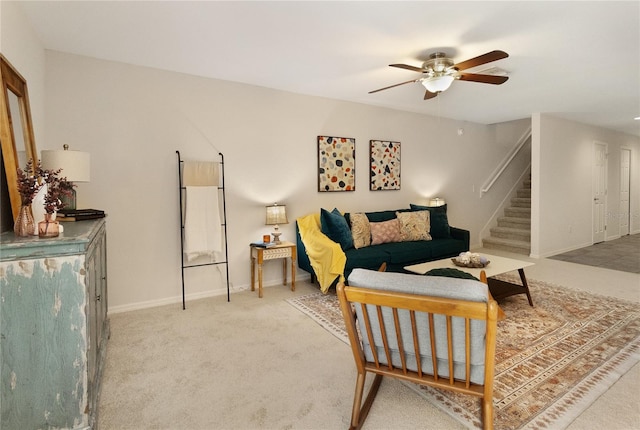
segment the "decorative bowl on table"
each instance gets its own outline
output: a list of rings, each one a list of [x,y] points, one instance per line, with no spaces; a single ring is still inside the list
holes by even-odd
[[[467,252],[463,252],[458,256],[451,259],[454,264],[459,267],[476,268],[483,268],[487,266],[490,262],[487,258],[476,253]]]

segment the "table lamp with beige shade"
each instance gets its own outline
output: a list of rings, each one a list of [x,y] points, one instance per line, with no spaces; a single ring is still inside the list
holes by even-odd
[[[41,165],[43,169],[48,169],[53,170],[62,169],[60,176],[65,178],[69,181],[74,183],[81,182],[90,182],[90,154],[87,152],[69,150],[69,145],[65,144],[62,150],[41,150]],[[76,204],[76,192],[74,188],[72,196],[63,200],[65,204],[64,209],[74,210],[77,209]]]
[[[272,233],[274,239],[274,243],[279,244],[281,243],[280,238],[281,233],[279,230],[279,224],[287,224],[288,222],[286,212],[286,205],[278,205],[276,202],[272,205],[266,206],[266,218],[265,225],[274,225],[274,230]]]

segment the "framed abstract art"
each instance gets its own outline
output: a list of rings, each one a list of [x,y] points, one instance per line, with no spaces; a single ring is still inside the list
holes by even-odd
[[[355,139],[351,138],[324,136],[318,136],[318,192],[346,191],[355,191]]]
[[[374,191],[381,190],[400,190],[400,182],[401,178],[400,171],[400,142],[385,141],[377,140],[370,140],[370,190]]]

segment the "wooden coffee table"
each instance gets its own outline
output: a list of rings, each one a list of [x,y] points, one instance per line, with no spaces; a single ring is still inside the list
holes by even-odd
[[[488,266],[484,268],[474,268],[460,267],[455,265],[450,258],[443,259],[404,267],[407,271],[423,275],[433,269],[445,268],[456,269],[463,271],[472,275],[479,279],[482,269],[486,273],[489,289],[494,299],[499,300],[513,295],[522,294],[526,294],[529,304],[533,306],[532,300],[524,271],[524,268],[534,265],[534,263],[482,253],[481,255],[485,257],[489,260]],[[494,276],[517,270],[523,285],[520,285],[500,280],[493,278]]]

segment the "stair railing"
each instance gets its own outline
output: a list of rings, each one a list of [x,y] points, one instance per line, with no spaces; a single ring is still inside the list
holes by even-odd
[[[515,157],[524,146],[531,137],[532,133],[532,129],[530,125],[525,131],[516,144],[494,171],[487,180],[480,190],[480,197],[483,197],[484,194],[488,192],[496,181],[506,169]]]

